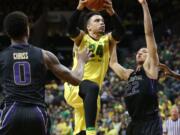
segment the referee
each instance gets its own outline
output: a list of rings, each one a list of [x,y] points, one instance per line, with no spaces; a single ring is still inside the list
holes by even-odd
[[[163,135],[180,135],[180,122],[179,111],[177,107],[175,105],[171,110],[171,117],[167,120],[165,122],[163,130]]]

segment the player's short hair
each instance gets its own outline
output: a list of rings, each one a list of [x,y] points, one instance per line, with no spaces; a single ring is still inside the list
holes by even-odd
[[[5,30],[6,34],[9,34],[7,35],[11,37],[9,38],[15,39],[19,38],[23,36],[27,33],[28,29],[27,31],[28,21],[28,17],[22,12],[18,11],[14,11],[14,12],[9,13],[5,18],[3,22],[4,32]]]
[[[84,22],[84,31],[87,32],[88,32],[87,27],[88,23],[90,18],[95,15],[98,15],[103,16],[98,12],[94,12],[92,11],[90,12],[85,15]]]

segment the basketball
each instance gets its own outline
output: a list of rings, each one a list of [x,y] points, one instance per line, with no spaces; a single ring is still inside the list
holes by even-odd
[[[86,4],[86,7],[91,10],[94,11],[99,11],[103,10],[103,5],[105,0],[88,0]]]

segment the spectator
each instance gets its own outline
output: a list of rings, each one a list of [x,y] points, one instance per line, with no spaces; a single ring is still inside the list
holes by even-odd
[[[179,111],[177,107],[175,106],[173,107],[172,107],[171,111],[171,115],[170,119],[166,120],[165,124],[164,125],[163,134],[166,135],[179,135],[180,131],[180,122]]]

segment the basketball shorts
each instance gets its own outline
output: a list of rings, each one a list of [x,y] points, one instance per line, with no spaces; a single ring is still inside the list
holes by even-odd
[[[132,121],[128,126],[127,131],[127,135],[162,135],[162,122],[160,118],[157,118],[155,119],[143,121]]]
[[[79,95],[79,86],[74,86],[70,84],[66,83],[64,85],[64,97],[66,101],[70,106],[74,108],[74,118],[75,122],[74,135],[75,135],[81,132],[81,131],[85,131],[86,129],[85,114],[84,109],[83,100]],[[98,116],[100,109],[100,96],[98,96],[97,105],[97,116]]]
[[[47,114],[45,108],[38,106],[35,105],[22,103],[15,102],[13,103],[5,103],[4,108],[3,108],[0,120],[0,135],[46,135]]]

